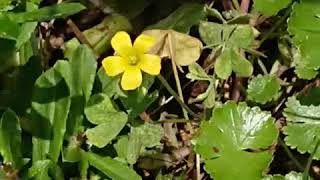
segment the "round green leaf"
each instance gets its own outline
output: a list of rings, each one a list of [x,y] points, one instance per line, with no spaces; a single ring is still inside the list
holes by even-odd
[[[254,77],[249,83],[247,91],[248,95],[248,99],[258,103],[264,104],[270,101],[274,100],[278,98],[280,94],[279,91],[281,88],[280,84],[276,77],[273,75],[259,75],[255,77]]]
[[[201,124],[200,134],[195,141],[195,151],[200,154],[205,161],[205,169],[211,176],[218,180],[248,179],[253,180],[262,178],[263,171],[267,168],[272,158],[272,152],[268,150],[262,151],[261,150],[269,147],[277,138],[278,133],[273,121],[274,120],[269,113],[261,111],[258,107],[250,108],[244,103],[237,104],[233,102],[228,102],[221,107],[214,110],[213,115],[210,121]],[[228,169],[228,173],[226,173],[226,169]]]

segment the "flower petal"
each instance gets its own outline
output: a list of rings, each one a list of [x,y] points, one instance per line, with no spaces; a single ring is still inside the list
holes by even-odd
[[[117,55],[124,57],[134,56],[135,55],[135,51],[133,47],[132,48],[132,43],[129,34],[123,31],[119,31],[121,32],[118,32],[113,36],[111,40],[111,44]]]
[[[103,59],[102,64],[103,67],[107,75],[111,76],[115,76],[121,73],[125,70],[126,64],[126,60],[123,58],[119,56],[110,56]]]
[[[139,67],[145,72],[152,75],[158,75],[160,73],[161,67],[161,58],[159,56],[155,55],[148,54],[144,54],[140,56]]]
[[[137,66],[127,66],[123,75],[122,76],[121,83],[121,87],[125,90],[133,90],[137,88],[141,85],[142,81],[142,74],[140,70]]]
[[[138,36],[135,41],[133,47],[138,51],[141,53],[145,53],[149,51],[152,46],[156,43],[156,39],[151,36],[145,35],[146,34],[142,34]]]

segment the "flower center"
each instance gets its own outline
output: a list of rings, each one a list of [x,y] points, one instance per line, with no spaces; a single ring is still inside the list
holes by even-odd
[[[136,65],[137,64],[139,60],[137,56],[130,56],[128,59],[129,64],[132,65]]]

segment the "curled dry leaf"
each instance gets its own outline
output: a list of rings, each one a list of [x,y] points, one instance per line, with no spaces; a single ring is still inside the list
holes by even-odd
[[[158,54],[162,57],[166,57],[170,58],[175,61],[176,64],[182,66],[186,66],[191,64],[195,62],[199,59],[201,52],[203,46],[200,40],[189,35],[172,30],[148,30],[143,32],[143,34],[149,35],[157,39],[157,42],[153,48],[151,49],[151,53]]]

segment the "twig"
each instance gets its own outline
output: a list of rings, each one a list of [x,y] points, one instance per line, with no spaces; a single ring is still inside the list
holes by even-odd
[[[198,154],[196,154],[196,180],[201,180],[200,167],[200,155]]]
[[[171,56],[171,60],[172,68],[174,76],[175,79],[178,92],[178,94],[182,102],[184,102],[184,99],[181,87],[181,85],[177,69],[175,62],[175,52],[173,50],[174,46],[175,48],[175,43],[171,34],[171,33],[168,34],[169,42],[169,49]],[[182,107],[183,114],[185,119],[189,119],[187,111],[183,108]]]
[[[317,151],[320,144],[320,140],[318,140],[313,151],[310,155],[308,159],[307,164],[304,171],[303,176],[303,180],[308,180],[309,170],[311,166],[312,162],[314,156]]]
[[[305,170],[304,169],[304,168],[301,164],[294,156],[286,145],[280,137],[278,140],[278,141],[282,147],[285,151],[286,153],[289,157],[295,164],[297,168],[301,171]]]
[[[173,90],[169,84],[162,75],[158,75],[157,77],[163,85],[176,100],[180,105],[182,107],[192,116],[194,117],[198,117],[197,114],[192,111],[180,98],[177,93]]]
[[[83,34],[74,22],[70,19],[68,19],[67,22],[68,25],[71,29],[75,35],[78,40],[83,44],[85,44],[89,46],[92,50],[96,56],[97,57],[99,57],[98,53],[97,55],[96,52],[95,53],[94,48],[88,40]]]

